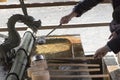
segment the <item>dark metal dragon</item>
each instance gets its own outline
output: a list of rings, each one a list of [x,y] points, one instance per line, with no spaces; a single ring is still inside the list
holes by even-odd
[[[41,25],[41,21],[40,20],[36,21],[34,19],[32,16],[25,16],[20,14],[16,14],[12,16],[8,19],[7,28],[8,26],[8,38],[6,38],[4,42],[0,45],[0,64],[5,64],[9,63],[10,57],[8,55],[12,54],[9,52],[14,48],[18,46],[19,46],[19,45],[21,41],[20,35],[19,34],[15,28],[16,21],[17,22],[21,22],[28,26],[30,28],[35,32],[36,32],[36,31]]]

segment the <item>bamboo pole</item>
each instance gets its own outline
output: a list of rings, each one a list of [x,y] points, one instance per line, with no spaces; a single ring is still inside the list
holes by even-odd
[[[49,58],[45,60],[94,60],[94,57],[75,57],[74,59],[72,58],[53,58],[51,59]]]
[[[10,71],[9,72],[9,73],[6,78],[6,80],[16,80],[20,79],[21,80],[23,76],[25,70],[28,63],[28,56],[30,56],[30,52],[27,51],[30,51],[30,48],[31,50],[35,41],[34,40],[34,35],[33,37],[32,32],[29,32],[29,31],[25,33],[23,37],[22,41],[20,45],[20,49],[17,51],[16,56],[16,57]]]
[[[94,60],[94,57],[77,57],[73,58],[58,58],[48,59],[50,58],[46,59],[44,59],[48,61],[48,63],[72,63],[70,62],[75,63],[81,63],[86,62],[90,60]]]
[[[69,63],[63,64],[59,64],[49,63],[48,66],[78,66],[91,67],[100,67],[100,65],[98,64],[67,64]]]
[[[51,78],[99,78],[110,77],[108,76],[110,75],[106,74],[101,75],[103,74],[99,74],[95,75],[51,75]]]
[[[51,72],[93,72],[100,71],[100,68],[96,68],[92,69],[79,69],[67,70],[48,70]]]

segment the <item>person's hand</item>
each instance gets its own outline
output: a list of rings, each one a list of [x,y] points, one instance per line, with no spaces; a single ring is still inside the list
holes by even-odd
[[[110,34],[112,35],[109,36],[109,39],[113,39],[117,37],[117,34],[118,33],[114,32]]]
[[[103,47],[102,47],[97,50],[96,51],[94,57],[96,59],[100,59],[106,55],[107,53],[108,52],[109,52],[108,48],[105,46]]]
[[[77,13],[73,12],[61,18],[60,23],[61,24],[67,24],[73,17],[77,16]]]

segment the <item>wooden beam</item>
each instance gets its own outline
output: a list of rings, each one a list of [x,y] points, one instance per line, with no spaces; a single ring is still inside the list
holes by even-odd
[[[100,71],[100,68],[96,68],[92,69],[78,69],[74,70],[76,69],[70,70],[48,70],[51,72],[93,72]]]
[[[69,24],[65,25],[62,25],[62,26],[57,29],[73,28],[79,28],[92,27],[104,27],[109,25],[109,23],[90,23],[88,24],[71,24],[67,25]],[[39,30],[52,29],[58,26],[59,25],[51,25],[49,26],[41,26],[39,29]],[[24,31],[28,28],[26,27],[17,27],[16,30],[20,31]],[[8,31],[8,29],[6,28],[0,28],[0,32]]]
[[[71,5],[75,5],[80,1],[67,1],[65,2],[55,2],[41,3],[25,3],[25,5],[29,8],[40,7],[44,7],[57,6],[66,6]],[[17,8],[21,8],[21,5],[19,4],[10,4],[6,5],[0,5],[0,9],[6,9]],[[107,2],[108,3],[110,1],[106,0],[102,3],[106,3]]]
[[[47,3],[25,3],[26,7],[30,8],[39,7],[44,7],[57,6],[61,6],[74,5],[78,3],[78,1],[67,1],[65,2],[55,2],[49,3],[51,2]],[[6,9],[17,8],[21,8],[21,5],[19,4],[11,4],[7,5],[0,5],[0,9]]]
[[[52,75],[49,77],[54,78],[100,78],[109,77],[109,75],[107,74],[103,74],[105,75],[99,74],[101,75]]]
[[[108,26],[110,24],[108,23],[90,23],[88,24],[71,24],[63,25],[60,27],[58,27],[58,29],[67,28],[78,28],[91,27],[95,27]],[[52,25],[50,26],[43,26],[38,29],[52,29],[58,26],[59,25]]]
[[[98,64],[81,64],[83,63],[77,64],[65,63],[64,64],[60,63],[62,64],[55,63],[57,64],[53,63],[48,63],[48,66],[78,66],[91,67],[100,67],[100,65]]]

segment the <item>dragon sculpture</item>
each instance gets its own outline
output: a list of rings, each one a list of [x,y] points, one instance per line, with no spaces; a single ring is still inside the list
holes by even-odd
[[[40,20],[36,21],[34,19],[32,16],[25,16],[20,14],[16,14],[12,16],[8,19],[7,28],[8,26],[8,39],[7,37],[4,41],[0,46],[0,64],[5,65],[9,63],[10,61],[10,57],[8,56],[12,53],[9,52],[14,48],[18,46],[19,46],[19,45],[21,41],[20,35],[19,34],[15,28],[16,21],[17,22],[21,22],[28,26],[30,28],[35,32],[36,32],[36,31],[41,25],[41,21]]]

